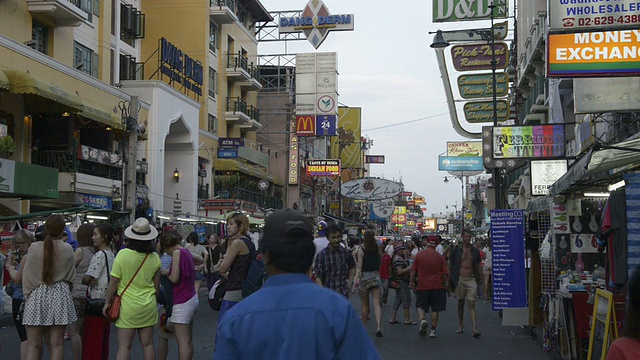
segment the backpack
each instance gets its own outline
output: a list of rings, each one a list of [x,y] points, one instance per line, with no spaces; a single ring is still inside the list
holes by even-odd
[[[256,258],[256,250],[254,244],[250,239],[243,237],[242,239],[249,249],[251,260],[246,279],[242,283],[242,294],[244,298],[249,296],[262,287],[267,278],[267,273],[263,262]]]

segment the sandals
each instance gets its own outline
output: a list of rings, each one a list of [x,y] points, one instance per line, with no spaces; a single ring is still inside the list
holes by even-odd
[[[473,332],[473,338],[478,338],[482,335],[481,334],[480,332]]]
[[[398,324],[401,323],[397,320],[391,321],[391,320],[387,323],[392,324]]]
[[[382,338],[383,336],[382,332],[379,330],[376,332],[376,337],[378,337]]]
[[[402,324],[407,325],[417,325],[417,322],[413,321],[409,322],[405,322]]]
[[[456,333],[460,334],[464,333],[464,330],[462,328],[458,328],[456,331]]]

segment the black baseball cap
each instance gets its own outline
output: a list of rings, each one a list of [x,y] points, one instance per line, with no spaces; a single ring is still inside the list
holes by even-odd
[[[276,243],[282,243],[304,241],[313,242],[313,226],[310,220],[297,210],[288,208],[276,211],[266,218],[263,230],[262,241],[265,245]]]

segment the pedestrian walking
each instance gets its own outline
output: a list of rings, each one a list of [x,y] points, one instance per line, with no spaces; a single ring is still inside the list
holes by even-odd
[[[27,359],[40,359],[42,355],[44,335],[49,349],[50,358],[54,360],[61,360],[64,356],[64,333],[67,325],[77,320],[71,292],[71,285],[75,277],[75,270],[73,248],[67,243],[62,241],[65,228],[65,218],[60,215],[50,215],[45,222],[46,236],[43,242],[37,242],[32,244],[25,262],[22,277],[23,288],[25,300],[24,307],[23,323],[26,327],[27,333]]]
[[[392,259],[391,257],[393,253],[393,247],[387,244],[383,244],[382,246],[385,250],[383,252],[382,260],[380,270],[380,275],[382,283],[382,305],[387,305],[389,292],[389,280],[391,273]]]
[[[14,236],[13,241],[13,247],[12,251],[9,255],[5,264],[9,274],[10,280],[5,289],[12,299],[12,313],[15,327],[20,339],[20,359],[25,360],[27,352],[27,334],[26,329],[22,322],[24,307],[23,308],[24,296],[22,282],[22,278],[24,266],[29,249],[31,245],[36,239],[28,230],[18,230]]]
[[[377,327],[376,336],[383,337],[381,330],[381,298],[382,282],[380,276],[380,269],[382,256],[382,252],[380,248],[377,244],[373,230],[365,230],[364,236],[363,246],[357,250],[356,257],[356,270],[354,286],[358,288],[359,295],[361,302],[361,314],[363,323],[365,328],[370,315],[370,307],[371,299],[373,302],[373,309]]]
[[[212,233],[207,236],[207,246],[205,247],[207,254],[207,260],[204,264],[204,269],[205,277],[207,284],[207,290],[210,291],[213,286],[218,279],[218,274],[213,271],[215,265],[219,263],[222,259],[222,255],[219,237],[214,233]]]
[[[321,251],[328,246],[329,242],[327,235],[327,230],[328,226],[327,222],[323,221],[319,221],[317,225],[317,236],[313,241],[316,249],[314,257]]]
[[[397,313],[401,305],[403,308],[405,325],[417,325],[417,323],[411,320],[410,309],[411,304],[410,273],[411,269],[409,259],[409,253],[404,244],[398,242],[393,246],[394,252],[392,263],[392,269],[390,279],[390,287],[394,289],[396,293],[389,322],[389,324],[397,324],[401,323],[397,319]]]
[[[193,230],[187,237],[187,242],[185,247],[192,255],[196,255],[203,258],[203,262],[195,265],[195,289],[196,293],[198,293],[202,283],[204,280],[204,265],[207,261],[208,254],[204,246],[199,243],[199,235]]]
[[[458,300],[458,319],[459,325],[456,331],[458,334],[464,333],[464,312],[465,302],[467,303],[472,327],[472,332],[474,339],[482,335],[477,328],[475,303],[477,298],[477,291],[479,284],[481,284],[480,252],[471,242],[472,235],[470,231],[465,229],[462,233],[462,244],[456,247],[451,251],[449,268],[450,276],[450,285],[452,289],[455,289],[455,293]]]
[[[156,294],[160,285],[160,260],[153,241],[157,236],[157,230],[151,226],[146,218],[137,218],[133,224],[125,229],[124,234],[127,240],[127,247],[119,251],[116,256],[111,271],[111,277],[105,298],[110,300],[117,292],[121,297],[121,306],[119,316],[115,323],[117,329],[118,341],[117,360],[129,360],[132,343],[137,332],[142,349],[144,360],[154,360],[156,355],[153,343],[153,328],[158,320]],[[107,304],[103,310],[106,317]]]
[[[106,301],[106,294],[110,278],[110,271],[113,267],[114,260],[115,256],[111,249],[111,245],[114,239],[114,229],[107,223],[102,223],[94,228],[92,232],[92,242],[97,251],[93,256],[83,278],[83,282],[89,286],[86,293],[87,301],[87,310],[84,316],[84,325],[82,334],[82,360],[105,360],[109,359],[110,320],[102,315],[102,309]],[[77,236],[80,238],[80,229]]]
[[[199,304],[198,298],[195,287],[196,272],[194,262],[190,251],[184,248],[180,245],[182,238],[180,234],[175,230],[171,230],[160,236],[160,241],[161,245],[167,254],[171,254],[172,258],[171,266],[168,273],[168,277],[172,284],[173,296],[173,302],[171,316],[168,321],[172,323],[175,336],[178,344],[179,360],[190,360],[193,356],[193,344],[192,340],[193,326],[193,318],[198,308]]]
[[[353,308],[347,300],[333,291],[316,286],[307,276],[314,259],[315,250],[312,225],[304,215],[292,209],[277,210],[266,219],[262,240],[266,268],[269,276],[262,288],[227,312],[224,318],[218,324],[214,360],[239,359],[255,360],[288,359],[353,359],[374,360],[380,358],[373,343],[366,333]]]
[[[439,313],[446,310],[446,289],[448,286],[448,276],[449,272],[444,257],[436,251],[436,247],[440,241],[439,236],[435,235],[430,235],[426,237],[427,248],[416,255],[410,274],[410,278],[413,283],[416,290],[416,305],[418,312],[420,324],[419,333],[420,337],[425,337],[430,325],[429,337],[432,338],[438,337],[436,331]],[[431,324],[426,319],[426,313],[431,309]]]
[[[316,283],[335,291],[343,295],[348,299],[350,286],[353,282],[355,271],[355,260],[350,250],[342,246],[342,229],[334,224],[330,224],[327,229],[329,245],[317,255],[314,265],[315,279]]]
[[[91,260],[96,251],[92,238],[93,232],[95,225],[91,223],[85,223],[80,226],[77,231],[77,238],[78,246],[74,252],[74,262],[76,269],[76,275],[73,282],[72,293],[75,310],[78,319],[73,323],[68,325],[67,329],[71,342],[71,347],[74,359],[77,360],[82,360],[82,335],[84,316],[87,304],[87,286],[83,282],[83,278],[89,266]]]

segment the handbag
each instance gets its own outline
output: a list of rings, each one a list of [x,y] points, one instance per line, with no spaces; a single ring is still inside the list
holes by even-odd
[[[104,317],[102,311],[106,302],[105,298],[92,299],[89,294],[89,290],[87,287],[87,294],[86,298],[87,302],[84,314],[90,316]],[[108,258],[105,251],[102,250],[105,260],[105,264],[107,269],[107,276],[110,282]]]
[[[117,320],[119,316],[121,304],[121,298],[137,275],[150,254],[147,254],[140,265],[136,272],[129,282],[120,295],[116,294],[110,299],[108,306],[106,311],[107,317],[112,323]]]
[[[13,280],[9,280],[9,281],[5,286],[5,293],[10,297],[14,296],[13,295],[14,289],[14,284]]]
[[[211,309],[215,311],[219,311],[221,307],[226,290],[226,279],[218,279],[211,289],[209,293],[208,299],[208,303]]]
[[[379,286],[380,284],[378,277],[374,274],[370,275],[372,276],[367,276],[366,279],[363,275],[362,280],[362,282],[365,289],[368,290],[372,289]]]

